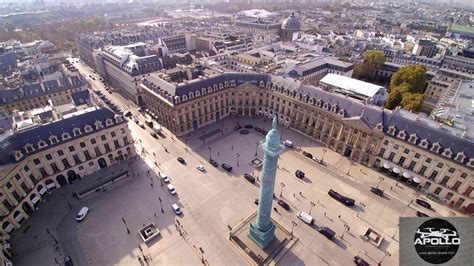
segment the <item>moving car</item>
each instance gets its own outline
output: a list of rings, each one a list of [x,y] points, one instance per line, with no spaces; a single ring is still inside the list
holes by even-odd
[[[137,117],[133,117],[133,121],[138,125],[140,122]]]
[[[293,142],[289,140],[285,140],[284,143],[285,146],[289,147],[293,147]]]
[[[238,133],[243,134],[249,134],[249,131],[247,130],[242,130]]]
[[[165,173],[161,172],[159,174],[163,181],[163,182],[168,183],[169,181],[169,179]]]
[[[276,202],[281,206],[281,207],[288,211],[290,208],[290,206],[284,201],[280,199]]]
[[[255,199],[254,203],[257,205],[259,205],[259,199],[257,199],[259,198]]]
[[[154,124],[153,127],[153,131],[158,134],[161,133],[161,126],[157,124]]]
[[[248,124],[243,127],[247,129],[252,129],[253,127],[253,125]]]
[[[168,184],[167,186],[168,190],[171,195],[176,195],[176,191],[173,185],[172,184]]]
[[[225,163],[224,163],[220,166],[228,172],[231,172],[232,170],[232,166],[229,165]]]
[[[210,162],[210,164],[214,166],[214,167],[218,167],[218,164],[215,160],[211,159]]]
[[[180,208],[177,204],[173,203],[171,207],[172,207],[172,209],[175,213],[176,215],[180,215],[182,212]]]
[[[297,177],[301,179],[303,179],[305,177],[305,173],[300,170],[296,170],[295,175]]]
[[[141,128],[145,129],[145,124],[139,121],[138,124]]]
[[[383,196],[384,192],[384,191],[376,187],[371,187],[370,190],[371,192],[379,196]]]
[[[67,266],[73,266],[73,262],[71,257],[70,256],[66,256],[64,259],[64,265]]]
[[[419,217],[428,217],[430,216],[422,212],[418,211],[416,211],[416,216]]]
[[[314,222],[314,220],[312,216],[304,212],[298,212],[297,215],[298,218],[304,222],[309,225],[312,225]]]
[[[129,117],[133,116],[131,115],[133,114],[129,111],[127,111],[124,115],[124,116]]]
[[[235,131],[240,130],[242,127],[240,125],[236,125],[233,129]]]
[[[356,265],[359,266],[369,266],[370,264],[360,257],[358,256],[354,256],[353,260]]]
[[[355,202],[355,200],[351,198],[346,197],[331,189],[328,192],[329,196],[330,196],[340,202],[347,206],[354,206]]]
[[[419,199],[416,199],[416,203],[419,205],[428,209],[431,209],[431,206],[427,201]]]
[[[205,170],[204,166],[202,164],[198,164],[197,166],[196,164],[196,169],[197,169],[202,172],[206,171]]]
[[[258,127],[253,128],[256,130],[254,131],[261,132],[259,133],[263,132],[263,129]]]
[[[177,160],[179,162],[182,164],[186,164],[185,160],[181,157],[178,157]]]
[[[303,150],[303,155],[311,159],[313,159],[313,155],[311,153],[304,151]]]
[[[255,177],[247,173],[245,175],[244,173],[244,178],[251,183],[254,183],[255,181]]]
[[[322,162],[323,161],[319,158],[315,156],[313,156],[312,159],[314,161],[317,163],[321,164]]]
[[[331,229],[328,227],[320,227],[318,230],[319,232],[325,236],[330,240],[334,238],[335,234],[335,232]]]
[[[87,207],[82,207],[76,216],[76,221],[80,222],[80,221],[84,220],[84,219],[86,216],[89,210]]]

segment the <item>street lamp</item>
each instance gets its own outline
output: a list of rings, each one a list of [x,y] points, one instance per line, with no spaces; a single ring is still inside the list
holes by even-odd
[[[312,208],[315,206],[315,203],[311,201],[310,204],[309,216],[310,215],[311,215]]]
[[[258,147],[259,142],[257,140],[256,145],[255,154],[255,158],[258,154],[257,155]]]
[[[350,176],[350,171],[352,166],[355,165],[352,161],[350,161],[350,165],[348,170],[346,174]]]
[[[285,186],[286,185],[282,182],[281,181],[281,185],[282,189],[281,187],[280,197],[282,197],[282,193]]]
[[[344,230],[341,236],[341,239],[343,239],[345,232],[350,230],[350,226],[346,224],[344,224]]]
[[[122,220],[127,230],[127,233],[130,234],[130,230],[129,229],[124,218],[122,216]]]
[[[377,188],[378,188],[380,184],[384,179],[382,176],[379,176],[379,181],[376,187]]]
[[[212,149],[209,145],[208,147],[209,151],[209,156],[210,160],[209,158],[210,162],[212,159]]]
[[[323,149],[323,154],[321,160],[321,162],[323,162],[325,154],[327,151],[326,149]]]
[[[409,202],[407,206],[408,206],[414,201],[416,201],[414,200],[418,197],[416,196],[419,196],[420,193],[417,191],[418,192],[414,192],[413,195],[414,195],[413,199]]]
[[[239,160],[240,154],[238,153],[236,153],[237,157],[237,167],[239,167]]]
[[[189,139],[185,138],[185,150],[188,151],[188,140]]]
[[[162,205],[162,200],[159,196],[158,198],[160,203],[161,211],[163,214],[164,212]]]
[[[291,233],[291,237],[293,237],[294,227],[297,226],[297,223],[293,221],[292,222],[292,228]]]

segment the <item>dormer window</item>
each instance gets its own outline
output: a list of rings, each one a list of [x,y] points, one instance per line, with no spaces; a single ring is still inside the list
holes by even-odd
[[[440,143],[434,143],[431,149],[431,151],[436,152],[434,153],[439,153],[440,148],[441,148],[439,144]]]
[[[425,139],[423,139],[420,143],[419,145],[424,148],[427,148],[428,146],[428,141]]]
[[[107,119],[106,121],[106,125],[109,126],[113,124],[113,123],[112,119]]]
[[[393,137],[395,134],[395,130],[396,130],[394,126],[390,126],[388,130],[388,134],[392,135]]]
[[[401,131],[399,132],[397,137],[401,139],[405,139],[406,135],[405,131]]]
[[[63,133],[61,136],[62,139],[65,140],[69,139],[70,138],[70,134],[68,133]]]
[[[103,128],[102,122],[100,121],[96,121],[95,124],[96,129],[100,129]]]
[[[34,148],[32,144],[26,144],[24,147],[27,153],[33,152],[34,150]]]
[[[417,139],[416,134],[411,134],[413,135],[410,135],[409,141],[414,144],[416,143]]]
[[[339,110],[338,114],[342,116],[344,116],[345,112],[344,109],[340,109],[342,110]]]
[[[50,136],[49,140],[51,143],[52,144],[56,144],[58,142],[58,138],[55,136]]]
[[[77,136],[81,134],[81,130],[79,128],[75,128],[73,131],[74,136]]]
[[[23,157],[23,153],[20,151],[16,151],[15,154],[15,160],[18,161]]]
[[[92,131],[92,127],[90,125],[86,125],[84,129],[86,133],[91,132]]]
[[[189,98],[192,99],[194,98],[194,93],[192,92],[189,93]]]
[[[42,148],[47,146],[47,143],[45,141],[41,140],[40,140],[37,145],[38,145],[39,148]]]
[[[375,129],[379,131],[382,131],[383,129],[383,127],[381,123],[377,123],[379,124],[376,124]]]
[[[474,167],[474,158],[471,158],[468,163],[468,166],[473,167]]]
[[[450,158],[452,155],[452,151],[448,148],[447,150],[446,148],[442,154],[444,156]]]
[[[461,153],[458,153],[455,159],[455,160],[459,162],[463,162],[465,158],[465,156],[463,152],[459,152]]]
[[[196,97],[199,97],[200,96],[200,92],[198,91],[195,92]]]

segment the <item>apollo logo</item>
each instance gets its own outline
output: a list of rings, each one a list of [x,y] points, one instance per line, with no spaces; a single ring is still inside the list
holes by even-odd
[[[456,229],[452,224],[445,220],[436,218],[437,219],[431,219],[420,225],[415,233],[414,242],[415,249],[420,257],[427,262],[434,264],[439,264],[444,263],[452,259],[457,253],[461,240]]]

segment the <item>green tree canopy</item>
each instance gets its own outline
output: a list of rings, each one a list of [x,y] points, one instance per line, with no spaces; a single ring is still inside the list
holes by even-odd
[[[369,65],[376,70],[381,68],[385,62],[386,60],[386,58],[383,51],[379,50],[369,50],[371,51],[367,51],[364,55],[364,63],[368,64]]]
[[[425,66],[421,65],[409,65],[401,67],[396,73],[395,72],[392,76],[390,84],[390,88],[391,90],[396,87],[403,83],[407,83],[410,87],[409,91],[413,93],[423,93],[424,91],[426,80],[426,72],[427,70]]]
[[[401,104],[403,97],[404,94],[409,92],[409,84],[405,83],[393,88],[392,89],[387,98],[385,103],[385,107],[389,109],[394,109]]]
[[[419,93],[405,93],[402,95],[402,99],[401,103],[403,107],[405,110],[414,111],[419,111],[422,106],[424,99],[424,95]]]

